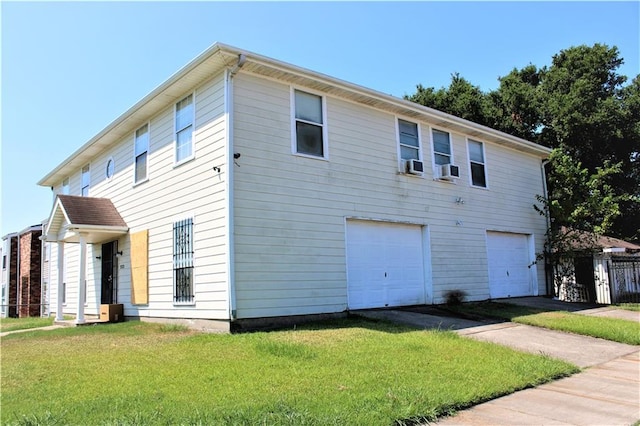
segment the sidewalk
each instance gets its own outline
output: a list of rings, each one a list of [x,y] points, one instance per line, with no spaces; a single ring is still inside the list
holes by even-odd
[[[363,317],[393,321],[419,328],[452,330],[462,336],[512,347],[517,350],[546,355],[565,360],[581,367],[583,371],[570,377],[502,397],[462,411],[458,415],[440,420],[437,424],[446,426],[459,425],[632,425],[640,419],[640,347],[589,337],[507,322],[478,321],[411,312],[388,310],[359,311]],[[509,299],[508,303],[520,304],[550,310],[564,310],[579,314],[620,318],[640,322],[639,312],[625,311],[614,308],[571,304],[544,298],[531,298]]]
[[[14,330],[3,332],[0,333],[0,337],[3,337],[10,334],[28,332],[33,331],[48,330],[52,330],[60,328],[65,327],[64,325],[60,325],[54,324],[54,325],[42,327],[33,328],[25,329]]]
[[[640,419],[639,395],[640,391],[639,366],[640,352],[636,352],[590,368],[573,376],[533,388],[514,393],[479,405],[463,411],[453,417],[443,419],[436,424],[441,426],[464,425],[631,425]]]

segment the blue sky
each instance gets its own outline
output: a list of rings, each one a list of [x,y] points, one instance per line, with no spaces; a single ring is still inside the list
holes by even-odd
[[[1,235],[21,230],[48,217],[53,199],[50,189],[36,186],[39,180],[103,128],[209,46],[218,41],[397,96],[413,93],[417,84],[439,88],[449,84],[451,74],[456,72],[485,91],[498,87],[498,77],[531,63],[539,67],[550,64],[553,55],[573,45],[601,43],[617,46],[626,63],[618,72],[631,78],[640,72],[640,2],[325,2],[103,2],[1,2],[1,162],[2,168]]]

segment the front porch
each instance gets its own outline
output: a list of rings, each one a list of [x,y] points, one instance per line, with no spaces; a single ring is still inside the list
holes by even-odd
[[[101,305],[110,305],[116,303],[117,289],[117,272],[118,258],[122,255],[122,251],[118,251],[117,239],[128,234],[129,229],[110,199],[62,195],[58,195],[48,222],[45,234],[45,241],[57,243],[58,249],[56,314],[55,323],[64,323],[65,289],[65,244],[79,244],[79,261],[77,291],[77,306],[73,323],[77,325],[102,323],[107,321],[85,317],[85,306],[87,298],[87,254],[89,245],[102,244],[102,254],[96,257],[101,263],[101,280],[91,280],[97,288],[96,282],[100,282],[101,287],[99,292]],[[120,310],[120,317],[124,316]]]

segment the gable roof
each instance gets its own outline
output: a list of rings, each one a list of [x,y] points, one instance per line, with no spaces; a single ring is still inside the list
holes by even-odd
[[[80,232],[84,233],[88,242],[95,243],[115,238],[128,232],[128,226],[110,199],[64,195],[58,195],[48,222],[46,230],[46,237],[48,241],[78,242]]]
[[[224,70],[234,68],[243,57],[242,72],[248,72],[288,83],[307,87],[321,92],[392,113],[414,118],[456,132],[475,137],[544,158],[550,153],[550,149],[546,147],[452,115],[399,98],[300,67],[220,43],[215,44],[193,60],[146,96],[86,143],[37,183],[43,186],[54,186],[70,174],[74,173],[96,156],[124,137],[133,135],[134,131],[163,109],[172,105],[183,96]]]

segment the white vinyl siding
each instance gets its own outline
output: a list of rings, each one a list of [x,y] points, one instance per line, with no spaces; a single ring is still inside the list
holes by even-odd
[[[199,157],[175,169],[175,107],[172,102],[148,120],[149,144],[147,162],[148,181],[142,185],[133,185],[135,160],[132,154],[132,141],[139,126],[133,128],[107,151],[92,159],[91,166],[103,171],[111,156],[118,166],[116,173],[108,183],[103,174],[92,182],[91,196],[110,198],[127,224],[130,233],[149,230],[148,251],[149,304],[135,306],[131,305],[131,285],[130,242],[128,236],[118,239],[118,250],[123,251],[118,278],[118,301],[124,304],[125,316],[229,320],[228,306],[226,254],[226,200],[225,187],[227,176],[225,135],[224,80],[222,73],[195,88],[193,130],[193,146]],[[198,219],[193,233],[194,263],[193,289],[197,299],[197,304],[175,305],[173,299],[173,222],[184,217],[187,211]],[[93,252],[89,244],[87,259],[87,315],[99,314],[100,278],[100,260],[94,258],[100,255],[99,243]],[[67,280],[68,286],[66,312],[73,313],[76,307],[78,271],[78,244],[65,244],[65,256],[68,263]],[[55,303],[57,295],[57,252],[54,248],[52,255],[51,300]],[[71,179],[71,193],[80,193],[80,173]],[[221,173],[212,174],[213,164],[221,166]]]
[[[193,133],[194,111],[194,95],[190,94],[176,104],[175,109],[175,163],[178,164],[190,160],[194,155]]]
[[[398,173],[397,119],[396,115],[329,96],[325,97],[328,134],[331,144],[331,162],[310,162],[304,157],[291,155],[291,90],[288,85],[241,73],[234,78],[234,151],[243,153],[235,175],[235,251],[237,311],[239,318],[336,312],[347,310],[345,218],[362,218],[429,226],[433,293],[427,300],[442,304],[446,290],[458,289],[466,291],[471,301],[489,298],[486,240],[486,229],[540,235],[544,235],[545,221],[532,208],[536,194],[543,193],[539,158],[494,144],[485,143],[485,154],[493,163],[504,166],[491,171],[492,191],[477,191],[469,185],[444,185]],[[447,135],[452,152],[466,153],[467,135],[451,132]],[[429,134],[432,123],[417,122],[420,132]],[[544,290],[544,274],[539,271],[537,285]],[[461,179],[470,179],[467,167],[461,169]],[[542,250],[542,238],[536,238],[536,250]],[[466,201],[463,205],[455,203],[457,196]]]
[[[476,187],[487,188],[487,174],[485,162],[484,147],[484,143],[468,139],[469,168],[471,185]]]
[[[148,161],[149,139],[149,125],[145,124],[135,132],[134,141],[134,183],[138,183],[148,180]]]
[[[296,153],[294,92],[289,83],[283,83],[241,71],[233,78],[233,129],[225,128],[225,83],[222,74],[195,88],[192,134],[194,161],[185,161],[176,169],[176,135],[175,104],[167,105],[149,120],[148,184],[131,186],[134,165],[131,153],[131,127],[120,141],[91,160],[92,167],[102,171],[112,156],[119,168],[107,186],[105,176],[94,176],[90,195],[111,198],[132,232],[149,230],[149,305],[133,307],[130,302],[130,243],[125,236],[118,241],[118,248],[124,252],[121,265],[118,300],[123,300],[127,316],[229,320],[229,305],[227,256],[234,257],[237,318],[248,318],[342,312],[348,309],[346,222],[353,219],[408,224],[429,230],[427,275],[431,276],[433,293],[427,295],[427,302],[442,303],[447,290],[464,290],[472,301],[490,297],[486,230],[535,236],[533,252],[542,250],[545,221],[531,206],[543,191],[539,156],[526,154],[489,141],[484,142],[484,155],[491,160],[491,191],[480,191],[469,185],[444,185],[429,179],[417,179],[397,172],[399,153],[397,111],[385,111],[317,92],[318,87],[298,89],[322,97],[323,157]],[[186,306],[174,305],[173,254],[173,223],[188,212],[198,219],[194,232],[193,286],[197,304]],[[435,124],[447,135],[450,154],[462,157],[467,150],[467,135],[446,128],[446,123],[415,120],[419,133],[428,135]],[[94,251],[88,250],[87,314],[98,313],[96,274],[100,267]],[[77,244],[68,244],[68,307],[73,310],[77,293]],[[234,254],[227,253],[227,202],[234,204]],[[233,135],[233,152],[242,153],[237,166],[227,156],[227,134]],[[229,167],[234,167],[233,199],[229,201],[226,187]],[[81,192],[80,176],[77,172],[70,181],[72,194]],[[537,286],[544,291],[543,265],[537,265]],[[461,181],[470,181],[469,167],[461,167]],[[327,159],[329,139],[331,143],[331,161],[314,161],[310,158]],[[455,203],[461,197],[466,203]]]
[[[327,157],[326,115],[325,110],[324,98],[321,96],[294,89],[292,96],[292,110],[294,111],[293,126],[294,153],[323,158]]]

